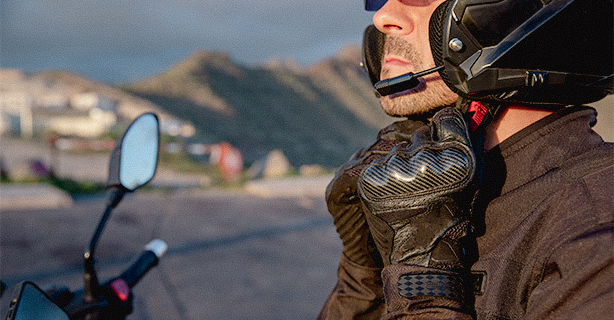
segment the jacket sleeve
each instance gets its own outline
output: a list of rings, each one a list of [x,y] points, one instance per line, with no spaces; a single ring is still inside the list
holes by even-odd
[[[379,319],[384,315],[385,311],[384,293],[382,289],[381,268],[370,268],[358,265],[342,255],[338,269],[338,280],[335,287],[329,296],[318,318],[320,320],[362,319]]]

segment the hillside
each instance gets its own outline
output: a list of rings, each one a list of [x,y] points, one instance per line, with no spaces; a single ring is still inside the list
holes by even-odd
[[[67,71],[56,70],[52,71],[45,71],[34,74],[27,77],[32,81],[40,80],[52,87],[61,88],[60,92],[68,96],[85,92],[95,92],[117,102],[117,106],[119,115],[127,119],[134,119],[139,115],[146,112],[153,112],[157,114],[162,121],[169,120],[175,120],[176,118],[148,100],[140,98],[128,93],[121,89],[89,79],[77,74]]]
[[[154,103],[176,117],[190,121],[197,129],[196,140],[206,143],[228,141],[243,152],[248,163],[255,161],[274,149],[282,149],[294,166],[316,163],[331,167],[339,166],[356,150],[372,141],[378,130],[394,120],[382,112],[366,75],[360,67],[360,48],[352,47],[344,50],[336,57],[307,68],[301,68],[291,63],[273,62],[261,67],[247,67],[236,64],[226,54],[211,52],[197,52],[160,74],[143,81],[123,86],[124,90]]]

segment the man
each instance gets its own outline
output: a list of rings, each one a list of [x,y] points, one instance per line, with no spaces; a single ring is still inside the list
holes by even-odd
[[[338,282],[322,310],[319,319],[508,319],[609,318],[614,308],[614,236],[614,145],[605,142],[589,128],[596,122],[594,109],[577,105],[592,102],[614,92],[612,81],[612,0],[493,1],[465,0],[366,0],[366,9],[376,11],[373,18],[375,27],[365,32],[365,63],[371,79],[378,88],[378,81],[443,66],[402,91],[385,92],[380,104],[388,114],[409,118],[382,129],[375,144],[355,154],[337,173],[327,190],[327,203],[343,243],[343,255],[339,265]]]

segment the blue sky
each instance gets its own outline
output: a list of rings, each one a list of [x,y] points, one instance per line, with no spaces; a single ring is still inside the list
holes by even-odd
[[[363,11],[363,0],[254,0],[236,1],[182,0],[0,0],[0,66],[22,69],[29,72],[53,69],[66,69],[106,83],[119,83],[133,81],[158,73],[198,49],[227,52],[237,62],[244,65],[258,65],[272,59],[292,59],[303,65],[309,65],[323,58],[333,56],[343,45],[360,43],[363,30],[371,21],[371,13]]]

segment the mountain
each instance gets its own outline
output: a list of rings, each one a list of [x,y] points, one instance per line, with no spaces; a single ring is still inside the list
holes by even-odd
[[[226,53],[198,51],[159,75],[121,87],[128,92],[150,101],[176,117],[190,121],[197,129],[195,140],[206,143],[226,141],[240,149],[244,154],[247,164],[259,159],[274,149],[281,149],[294,166],[315,163],[334,168],[345,162],[350,155],[373,140],[378,130],[394,120],[381,110],[366,74],[359,65],[361,54],[359,47],[347,47],[335,57],[304,69],[291,62],[273,62],[257,67],[238,66]]]

